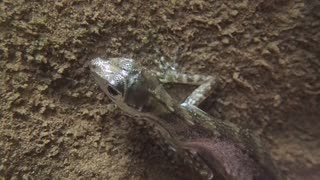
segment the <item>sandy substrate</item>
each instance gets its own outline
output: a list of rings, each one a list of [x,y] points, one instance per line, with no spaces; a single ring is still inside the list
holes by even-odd
[[[296,180],[305,179],[312,180],[320,179],[320,53],[319,49],[320,35],[320,1],[248,0],[219,1],[189,0],[152,1],[134,0],[129,1],[115,0],[38,1],[4,0],[0,3],[0,179],[108,179],[112,180],[127,179],[139,180],[152,179],[176,180],[181,179],[194,179],[182,165],[171,164],[166,157],[153,142],[146,129],[142,129],[112,105],[110,101],[95,84],[86,65],[89,60],[96,56],[111,57],[123,56],[137,59],[146,67],[155,68],[154,59],[158,58],[153,46],[159,46],[168,57],[173,57],[178,46],[183,47],[182,55],[178,63],[180,71],[220,76],[223,82],[216,93],[202,107],[212,115],[251,129],[261,134],[274,159],[288,179]]]

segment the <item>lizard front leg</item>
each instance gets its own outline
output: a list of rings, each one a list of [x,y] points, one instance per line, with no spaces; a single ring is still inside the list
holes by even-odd
[[[182,73],[177,71],[175,67],[171,66],[167,61],[166,62],[163,56],[162,55],[160,59],[155,61],[158,65],[160,70],[160,72],[156,72],[156,74],[161,83],[173,83],[182,84],[193,85],[198,86],[185,100],[182,104],[186,104],[194,106],[199,106],[199,104],[203,102],[208,96],[212,94],[213,89],[217,86],[217,78],[214,76],[207,75],[193,74]]]

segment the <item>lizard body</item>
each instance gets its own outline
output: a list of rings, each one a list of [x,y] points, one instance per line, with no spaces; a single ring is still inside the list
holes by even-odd
[[[182,158],[201,173],[205,179],[212,179],[214,174],[218,174],[227,180],[281,180],[282,177],[272,161],[270,156],[262,145],[259,139],[251,131],[239,128],[233,124],[218,119],[211,116],[197,107],[206,97],[216,82],[215,77],[196,75],[193,79],[191,75],[179,73],[162,61],[162,68],[165,72],[161,73],[144,68],[132,59],[124,58],[112,58],[108,59],[96,58],[91,61],[90,66],[91,71],[94,77],[101,88],[115,104],[128,114],[139,119],[143,119],[148,122],[154,125],[161,135],[161,143],[166,146],[166,150],[173,152]],[[182,78],[182,83],[200,85],[185,101],[181,104],[171,97],[164,88],[161,83],[172,82],[180,83]]]

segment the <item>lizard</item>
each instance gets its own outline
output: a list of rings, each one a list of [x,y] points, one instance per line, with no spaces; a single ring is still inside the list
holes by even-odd
[[[157,61],[161,71],[150,70],[142,66],[134,59],[121,57],[111,58],[106,59],[98,57],[91,60],[89,64],[90,71],[98,85],[113,102],[128,115],[147,123],[153,124],[156,130],[161,136],[159,140],[166,151],[173,153],[178,157],[180,157],[200,174],[203,179],[212,179],[217,175],[226,180],[280,180],[284,179],[271,157],[259,138],[251,131],[247,129],[241,128],[232,123],[216,118],[201,110],[198,106],[212,92],[212,88],[216,85],[218,80],[214,76],[180,73],[168,63],[162,57]],[[171,82],[195,85],[199,85],[183,103],[180,103],[168,94],[168,93],[162,84]]]

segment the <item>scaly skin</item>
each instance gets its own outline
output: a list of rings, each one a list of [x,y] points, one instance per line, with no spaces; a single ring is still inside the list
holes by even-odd
[[[97,58],[91,61],[90,66],[91,71],[94,77],[101,88],[108,96],[113,101],[126,113],[138,119],[155,125],[156,130],[161,134],[160,143],[164,146],[166,150],[175,152],[177,156],[182,158],[198,171],[207,179],[212,179],[213,174],[218,174],[228,180],[279,180],[283,179],[278,170],[272,161],[270,156],[265,150],[258,138],[251,132],[245,129],[241,129],[234,125],[212,117],[200,109],[195,106],[198,102],[192,103],[188,103],[190,100],[180,104],[169,95],[163,87],[158,79],[157,73],[146,69],[142,67],[132,59],[120,58],[111,58],[106,60],[101,58]]]

